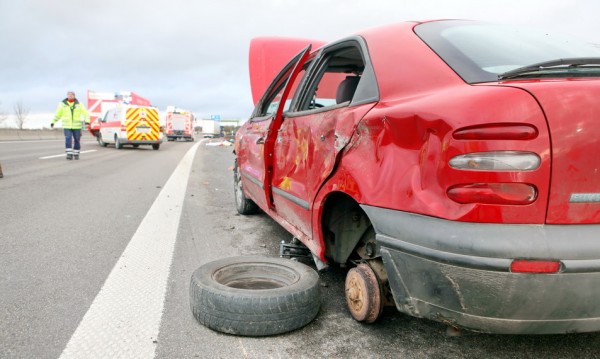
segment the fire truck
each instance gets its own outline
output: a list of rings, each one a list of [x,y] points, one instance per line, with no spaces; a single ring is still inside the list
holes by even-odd
[[[131,91],[111,92],[97,92],[88,90],[87,95],[87,105],[90,118],[90,123],[89,130],[92,135],[98,138],[100,126],[99,118],[109,110],[116,107],[120,104],[144,106],[151,106],[151,102],[147,99]]]
[[[187,141],[195,141],[194,130],[194,115],[189,111],[178,108],[174,106],[168,106],[165,115],[165,122],[166,136],[169,142],[179,139],[183,139]]]

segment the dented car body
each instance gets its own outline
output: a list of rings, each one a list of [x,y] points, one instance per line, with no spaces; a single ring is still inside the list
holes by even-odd
[[[326,45],[319,41],[257,38],[251,46],[251,80],[257,108],[236,135],[236,200],[261,208],[309,248],[319,267],[331,264],[362,264],[346,283],[346,296],[351,313],[358,320],[373,322],[388,302],[404,313],[440,321],[456,327],[485,332],[516,334],[540,334],[600,331],[600,195],[600,158],[597,154],[600,135],[600,51],[596,47],[527,30],[477,22],[456,20],[406,23],[373,29]],[[286,64],[271,57],[269,66],[261,66],[260,58],[269,58],[270,52],[293,59]],[[283,68],[268,86],[265,81],[265,68]],[[240,212],[250,213],[248,205]]]

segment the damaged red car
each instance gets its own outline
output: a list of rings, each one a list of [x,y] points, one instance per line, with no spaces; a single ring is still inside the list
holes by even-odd
[[[235,135],[235,194],[237,210],[244,215],[263,210],[309,249],[319,269],[332,265],[349,266],[344,291],[350,312],[357,321],[374,322],[387,304],[405,313],[446,323],[453,327],[493,333],[540,334],[600,331],[600,144],[600,48],[569,38],[522,28],[471,21],[406,22],[370,30],[327,44],[317,41],[274,38],[254,39],[250,49],[250,74],[256,110]]]

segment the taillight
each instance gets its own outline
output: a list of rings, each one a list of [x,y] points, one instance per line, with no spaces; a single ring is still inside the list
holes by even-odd
[[[128,131],[127,130],[127,127],[124,125],[121,126],[121,131],[124,132]]]
[[[510,271],[516,273],[555,273],[559,272],[560,268],[560,261],[529,260],[514,260],[511,264]]]
[[[522,183],[474,183],[472,184],[461,184],[450,187],[447,191],[448,197],[454,201],[463,204],[477,203],[488,204],[519,205],[525,205],[533,203],[537,197],[537,191],[536,187],[530,184]]]
[[[493,151],[489,152],[484,152],[470,153],[456,156],[449,160],[449,164],[451,167],[462,170],[483,171],[531,171],[536,169],[540,166],[541,160],[537,154],[529,152],[513,151]]]
[[[442,182],[448,199],[461,205],[467,205],[462,209],[469,212],[460,220],[482,222],[525,223],[542,221],[545,213],[546,189],[548,169],[542,162],[547,146],[546,130],[541,126],[541,134],[535,125],[529,123],[503,122],[491,123],[487,122],[454,130],[446,148],[446,164],[440,173],[444,175]]]

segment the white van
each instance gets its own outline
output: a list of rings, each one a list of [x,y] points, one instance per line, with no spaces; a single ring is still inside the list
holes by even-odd
[[[99,144],[103,146],[110,144],[115,144],[115,148],[122,149],[124,145],[132,145],[137,148],[140,145],[151,145],[154,150],[158,150],[163,140],[163,135],[160,123],[158,110],[155,107],[131,105],[120,105],[107,111],[100,120],[100,129],[96,137]]]

